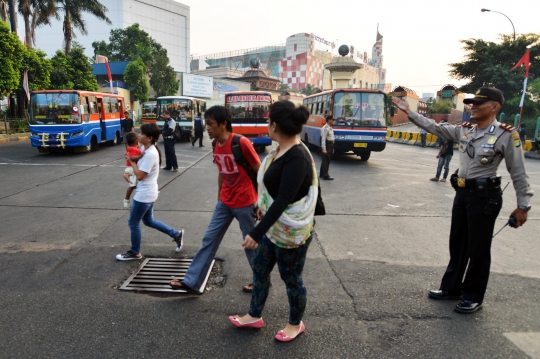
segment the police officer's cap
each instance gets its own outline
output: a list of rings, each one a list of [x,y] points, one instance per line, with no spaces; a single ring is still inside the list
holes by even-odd
[[[504,97],[501,91],[496,88],[492,87],[482,87],[476,92],[475,97],[463,100],[463,103],[467,104],[471,104],[474,102],[483,102],[491,100],[498,102],[502,106],[505,101]]]

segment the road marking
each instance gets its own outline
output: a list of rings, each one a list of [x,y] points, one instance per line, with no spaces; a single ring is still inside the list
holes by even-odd
[[[522,351],[533,359],[540,359],[540,332],[515,332],[513,333],[504,333],[504,337],[505,336]]]

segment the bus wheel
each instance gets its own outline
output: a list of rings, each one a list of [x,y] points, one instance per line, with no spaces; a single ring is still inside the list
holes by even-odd
[[[38,152],[41,153],[50,153],[50,150],[48,148],[44,147],[37,147]]]
[[[262,145],[257,145],[255,146],[254,146],[257,153],[264,153],[266,148],[266,146]]]
[[[116,132],[114,139],[110,141],[110,144],[113,146],[115,146],[119,144],[120,142],[120,136],[119,132]]]
[[[365,152],[358,154],[360,157],[362,162],[363,161],[368,161],[369,157],[370,159],[371,152],[369,151],[367,152]]]
[[[96,136],[92,136],[92,137],[89,144],[86,147],[86,152],[90,152],[99,150],[99,143],[98,145]]]

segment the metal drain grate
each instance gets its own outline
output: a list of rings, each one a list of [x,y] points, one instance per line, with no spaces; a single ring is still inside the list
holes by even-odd
[[[172,289],[169,284],[172,279],[176,279],[183,280],[186,272],[193,259],[178,259],[156,258],[146,258],[139,267],[137,271],[124,282],[120,288],[120,290],[179,293],[185,293],[188,291],[182,290]],[[213,260],[202,286],[199,293],[203,293],[207,282],[215,261]]]

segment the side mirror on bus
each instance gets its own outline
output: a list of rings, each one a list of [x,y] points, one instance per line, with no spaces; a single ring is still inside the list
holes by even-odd
[[[395,114],[394,106],[391,106],[390,109],[390,115],[392,118]]]

